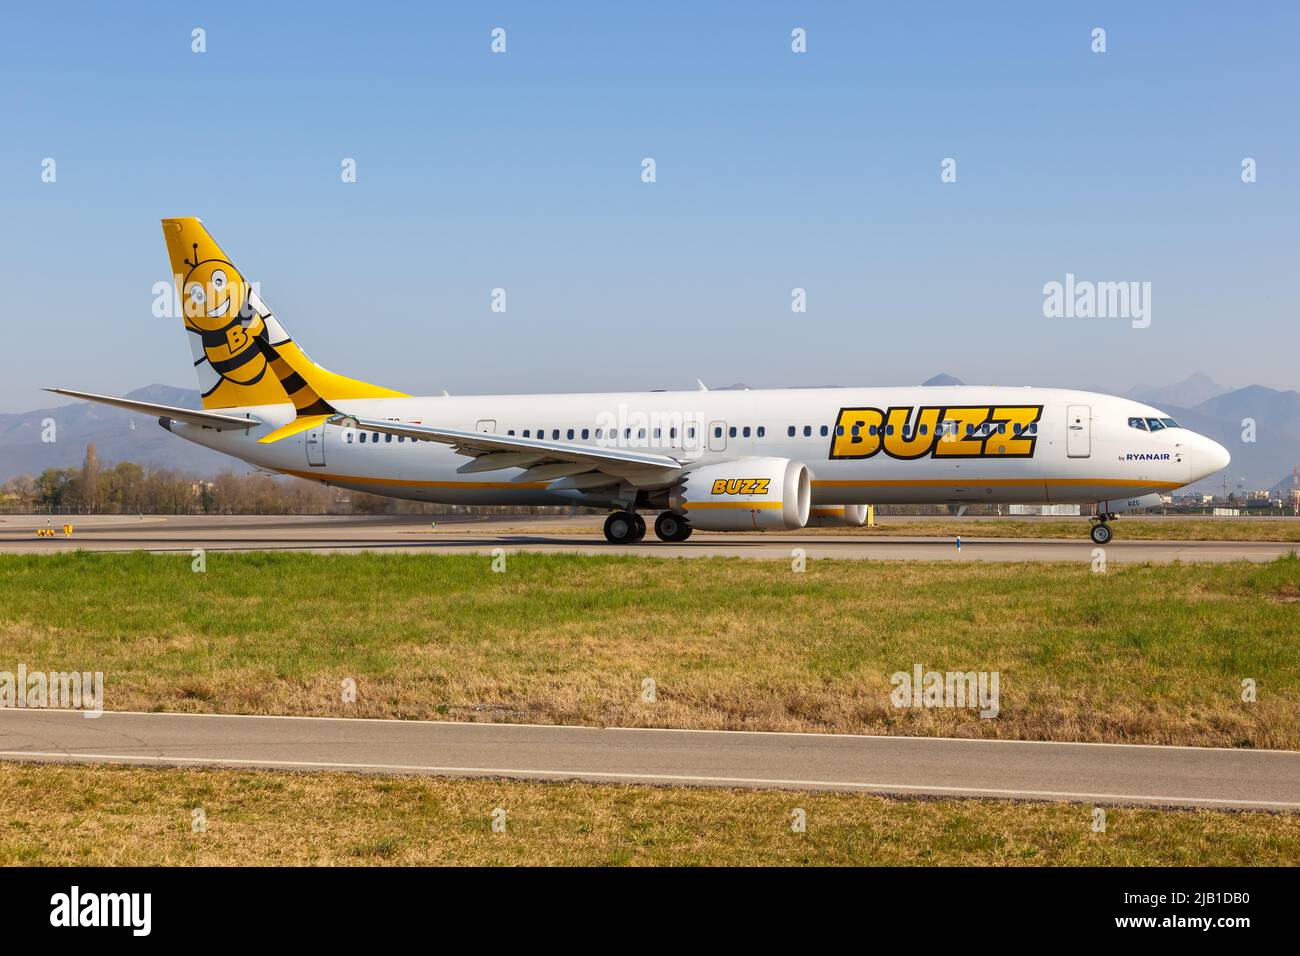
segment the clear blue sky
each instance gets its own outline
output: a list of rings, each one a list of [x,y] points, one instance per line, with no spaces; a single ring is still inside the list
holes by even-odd
[[[9,4],[0,23],[0,267],[8,330],[0,366],[0,411],[43,405],[42,384],[120,393],[153,381],[194,386],[180,321],[151,317],[152,285],[170,274],[158,218],[197,214],[316,360],[339,371],[420,393],[592,390],[746,383],[753,385],[912,384],[943,370],[972,382],[1128,386],[1172,382],[1201,369],[1225,384],[1296,388],[1300,336],[1294,278],[1300,255],[1300,13],[1296,4],[657,3],[653,4],[202,4]],[[1042,285],[1065,277],[1152,282],[1152,324],[1043,317]],[[489,52],[491,28],[507,29],[507,54]],[[1258,183],[1240,182],[1242,157],[1258,160]],[[491,288],[507,289],[508,312],[489,311]],[[792,28],[807,29],[808,53],[790,52]],[[357,159],[358,183],[340,182],[342,158]],[[807,289],[808,313],[790,312],[793,287]],[[208,53],[191,53],[192,28],[206,28]],[[957,159],[957,183],[939,182],[943,158]],[[1107,53],[1090,52],[1092,28],[1107,29]],[[657,160],[657,183],[641,183],[641,158]],[[57,160],[57,183],[41,183],[43,158]]]

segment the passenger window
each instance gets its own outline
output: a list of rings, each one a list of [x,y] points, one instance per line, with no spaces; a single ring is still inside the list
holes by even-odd
[[[589,429],[585,428],[581,430],[581,438],[586,441],[589,437]]]
[[[812,429],[810,425],[805,425],[803,429],[803,435],[806,437],[810,437],[812,433]]]
[[[399,443],[401,443],[405,441],[405,436],[398,435],[397,439]]]
[[[795,437],[796,433],[796,427],[792,425],[788,427],[787,433],[788,437]]]
[[[391,443],[393,439],[393,435],[390,433],[386,433],[384,439],[386,443]]]
[[[380,439],[380,433],[377,432],[372,434],[372,443],[378,443]]]
[[[750,437],[750,426],[744,426],[742,432],[743,437]]]
[[[718,438],[722,437],[722,431],[721,427],[714,427],[714,437]]]
[[[571,428],[567,430],[567,439],[572,440],[575,436],[575,430]]]
[[[523,429],[523,437],[527,438],[531,436],[531,429]]]
[[[514,436],[515,434],[515,430],[510,428],[507,432],[508,437],[509,436]]]
[[[842,437],[844,433],[844,427],[841,425],[836,425],[836,436]]]
[[[919,434],[924,435],[928,434],[928,426],[923,423],[919,425]]]
[[[822,425],[820,428],[820,435],[825,438],[828,434],[828,426]]]
[[[695,429],[692,425],[688,430],[688,437],[693,439],[695,436]]]
[[[678,436],[678,430],[675,426],[670,428],[669,436],[671,440],[675,440]]]
[[[765,426],[758,426],[756,430],[757,437],[761,438],[765,437]]]
[[[735,438],[737,434],[737,429],[734,425],[729,428],[729,437]]]
[[[359,437],[361,443],[365,443],[367,437],[366,433],[361,433]]]
[[[885,429],[886,434],[892,436],[895,432],[895,428],[893,424],[888,424]]]

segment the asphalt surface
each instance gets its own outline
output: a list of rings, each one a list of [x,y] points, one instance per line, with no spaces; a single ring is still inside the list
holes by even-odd
[[[1094,546],[1087,536],[1087,521],[1079,518],[1079,536],[1073,539],[965,537],[959,550],[953,538],[858,535],[851,532],[729,533],[696,532],[687,543],[664,543],[649,535],[641,544],[622,546],[608,545],[601,532],[602,518],[572,517],[438,518],[435,528],[426,516],[90,516],[49,518],[55,537],[38,537],[34,532],[48,524],[44,516],[7,516],[0,519],[0,552],[27,553],[65,550],[187,552],[198,547],[207,550],[293,550],[323,552],[385,551],[433,554],[511,552],[558,552],[676,557],[722,556],[790,560],[796,547],[808,558],[987,561],[1092,561]],[[1107,562],[1174,562],[1271,561],[1300,547],[1295,542],[1125,541],[1123,519],[1106,551]],[[62,529],[65,520],[74,523],[74,535],[65,538]]]
[[[448,776],[783,789],[865,791],[904,796],[977,797],[1135,805],[1300,811],[1300,752],[1041,742],[576,727],[412,721],[108,712],[92,719],[79,712],[0,709],[0,759],[138,765],[327,770]]]

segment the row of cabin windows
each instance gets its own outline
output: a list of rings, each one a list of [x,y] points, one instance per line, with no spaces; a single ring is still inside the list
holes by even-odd
[[[369,441],[376,444],[381,441],[381,433],[377,432],[372,433],[362,432],[358,434],[359,443],[367,443],[369,435]],[[394,441],[395,436],[390,433],[384,433],[382,437],[383,441],[390,442]],[[347,431],[345,439],[346,443],[353,444],[353,437],[354,433]],[[396,436],[396,441],[403,442],[407,440],[405,436]],[[411,437],[410,441],[414,443],[418,440]]]
[[[585,441],[592,437],[593,430],[586,428],[578,429],[572,428],[564,429],[552,428],[550,432],[550,440],[560,440],[562,433],[567,440],[578,438]],[[595,440],[613,440],[619,438],[617,429],[595,428],[594,433]],[[648,430],[644,428],[637,429],[625,428],[622,437],[626,439],[636,438],[645,440]],[[535,437],[540,440],[547,440],[547,428],[537,428]],[[679,430],[676,426],[668,428],[668,439],[673,440],[678,438]],[[664,429],[656,427],[650,431],[654,439],[662,439]],[[696,431],[693,425],[685,428],[686,438],[694,438]],[[522,429],[520,437],[530,438],[534,436],[531,429]],[[506,433],[509,436],[516,436],[516,429],[508,429]]]

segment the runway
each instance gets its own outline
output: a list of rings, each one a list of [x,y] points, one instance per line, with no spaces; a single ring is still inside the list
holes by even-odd
[[[75,550],[189,552],[194,549],[335,552],[377,551],[434,554],[509,552],[611,554],[663,557],[738,557],[789,561],[797,548],[809,559],[1092,562],[1094,546],[1086,535],[1087,524],[1080,518],[1078,539],[963,537],[960,549],[953,538],[805,531],[786,533],[695,533],[688,542],[664,543],[650,535],[641,544],[614,546],[603,540],[600,517],[438,517],[435,528],[425,516],[55,516],[47,520],[56,536],[39,538],[34,532],[48,524],[45,516],[8,516],[0,519],[0,552],[25,553]],[[1241,542],[1124,540],[1122,522],[1105,550],[1107,562],[1181,562],[1270,561],[1300,548],[1295,542]],[[73,522],[72,537],[62,535],[64,521]]]
[[[1096,744],[580,727],[386,720],[111,712],[92,719],[79,712],[0,709],[0,760],[341,771],[589,782],[874,792],[901,796],[976,797],[1135,805],[1300,811],[1300,752]]]

